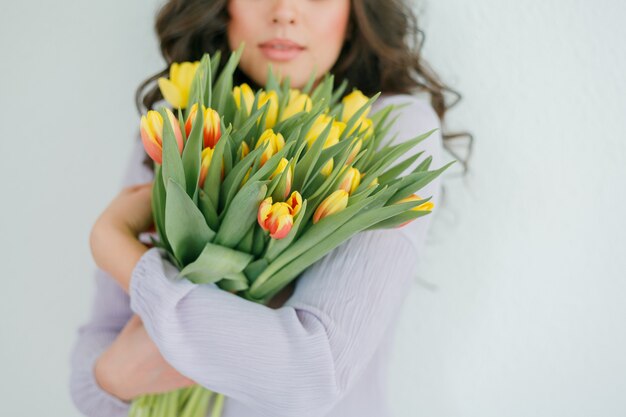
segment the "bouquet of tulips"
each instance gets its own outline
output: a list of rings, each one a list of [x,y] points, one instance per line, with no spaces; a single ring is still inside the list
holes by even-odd
[[[394,164],[398,159],[431,134],[434,130],[397,145],[382,142],[393,122],[389,117],[393,106],[388,106],[369,118],[370,106],[379,95],[368,98],[356,89],[342,99],[347,82],[334,89],[332,76],[327,74],[313,90],[313,77],[301,91],[290,88],[288,79],[279,82],[270,70],[265,88],[255,92],[246,84],[233,87],[233,76],[244,45],[232,53],[219,74],[220,54],[205,55],[199,63],[172,63],[169,79],[159,79],[159,86],[164,97],[178,114],[167,108],[149,112],[141,118],[141,136],[146,151],[155,163],[155,177],[152,190],[152,209],[158,239],[152,242],[167,253],[170,261],[180,269],[180,277],[196,283],[211,283],[254,302],[266,303],[308,267],[355,234],[364,230],[398,227],[431,212],[433,203],[414,194],[443,172],[451,164],[429,171],[431,157],[427,158],[404,177],[400,177],[418,158],[420,153]],[[130,415],[204,416],[214,393],[213,417],[220,416],[225,397],[197,385],[168,393],[144,396],[134,400]]]

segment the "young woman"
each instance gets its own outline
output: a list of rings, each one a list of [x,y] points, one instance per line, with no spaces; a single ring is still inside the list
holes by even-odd
[[[394,324],[416,272],[432,215],[418,219],[403,228],[360,233],[311,267],[266,306],[250,302],[212,285],[173,280],[178,270],[155,248],[148,249],[137,237],[151,225],[150,184],[154,174],[138,139],[124,180],[124,188],[97,220],[91,234],[91,249],[97,264],[96,295],[90,320],[80,328],[72,354],[71,395],[77,407],[87,416],[125,416],[134,397],[198,384],[226,396],[223,417],[386,416],[386,367],[394,334]],[[268,63],[290,80],[293,88],[303,87],[313,70],[318,78],[330,70],[337,80],[349,79],[348,93],[354,87],[369,95],[382,92],[371,113],[390,103],[409,103],[397,113],[398,119],[391,133],[401,142],[439,126],[447,108],[442,91],[447,90],[423,62],[413,42],[418,31],[411,10],[398,0],[170,0],[161,10],[155,24],[166,63],[198,60],[204,52],[222,51],[224,57],[242,41],[246,44],[235,82],[246,82],[255,88],[265,84]],[[138,90],[138,100],[147,108],[155,108],[162,97],[153,82],[168,69],[148,79]],[[444,164],[440,130],[419,145],[438,167]],[[432,197],[437,208],[440,198],[439,178],[420,191],[420,195]],[[411,94],[421,92],[430,93],[430,103]]]

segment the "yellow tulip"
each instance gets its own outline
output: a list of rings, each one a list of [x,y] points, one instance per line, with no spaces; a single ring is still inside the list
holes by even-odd
[[[254,102],[255,96],[251,88],[247,83],[244,83],[239,86],[235,86],[233,89],[233,94],[236,105],[238,109],[241,107],[241,96],[243,93],[243,97],[246,108],[246,111],[249,116],[252,106]]]
[[[206,179],[206,176],[211,165],[212,159],[214,152],[213,148],[208,147],[204,148],[201,154],[201,167],[200,172],[199,187],[202,188]],[[223,180],[224,174],[224,166],[222,163],[221,170],[221,177]]]
[[[183,109],[187,107],[192,82],[200,63],[198,62],[184,62],[180,63],[171,63],[169,74],[169,79],[162,77],[158,79],[158,84],[161,92],[165,100],[173,107]]]
[[[268,129],[263,132],[256,145],[255,148],[256,149],[263,145],[264,143],[268,143],[268,145],[263,153],[261,157],[261,165],[264,165],[270,158],[284,147],[285,143],[283,136],[279,133],[276,135],[272,129]]]
[[[361,91],[355,88],[353,91],[342,99],[343,107],[341,118],[342,121],[347,123],[350,118],[362,107],[366,104],[369,99],[367,96],[363,95]],[[371,109],[371,106],[368,107],[360,117],[360,118],[365,119]]]
[[[143,145],[148,155],[158,164],[162,164],[163,119],[160,113],[151,109],[147,114],[141,117],[140,126],[140,133]],[[184,147],[181,129],[177,119],[169,109],[165,109],[177,142],[179,152],[181,154]]]
[[[373,135],[374,131],[373,123],[372,119],[360,117],[357,121],[352,127],[348,133],[348,136],[353,134],[353,133],[359,126],[358,134],[364,138],[362,139],[367,139]]]
[[[239,152],[241,159],[245,158],[248,154],[250,152],[248,144],[244,141],[243,141],[240,146],[240,150]]]
[[[358,169],[353,167],[348,168],[343,177],[338,188],[344,190],[350,194],[351,196],[354,192],[360,184],[361,175]]]
[[[354,159],[358,154],[360,151],[362,147],[363,142],[362,139],[358,138],[353,141],[353,143],[356,142],[356,143],[350,154],[347,159],[346,164],[347,165],[351,164]]]
[[[434,208],[434,204],[432,201],[428,201],[417,206],[411,209],[413,211],[430,211]],[[396,204],[422,200],[421,196],[414,194],[410,196],[400,200],[396,202]],[[404,226],[414,220],[410,220],[397,226],[400,227]]]
[[[304,111],[310,111],[312,107],[312,102],[309,96],[303,93],[296,89],[290,89],[288,104],[283,110],[280,117],[281,121],[286,119],[294,115],[299,112]]]
[[[313,216],[312,222],[315,224],[321,219],[338,212],[346,208],[347,206],[349,195],[347,191],[341,189],[335,191],[323,200],[317,208]]]
[[[240,188],[243,187],[248,180],[252,171],[252,168],[249,168],[246,173],[240,185]]]
[[[291,188],[292,180],[292,176],[293,176],[291,167],[289,167],[289,161],[285,158],[281,158],[280,162],[274,172],[269,177],[270,180],[282,174],[287,167],[288,169],[286,178],[284,198],[285,198],[289,195]]]
[[[332,117],[325,114],[320,114],[317,118],[305,136],[308,145],[310,148],[330,122],[332,125],[329,133],[324,144],[323,149],[330,147],[338,143],[340,135],[345,128],[345,123],[336,120]]]
[[[320,169],[321,174],[327,177],[331,174],[334,167],[334,159],[332,158],[330,159],[329,159],[327,163],[323,166],[321,170]]]
[[[261,91],[259,98],[259,108],[269,101],[265,123],[265,129],[270,129],[274,127],[277,121],[278,107],[279,106],[277,93],[274,91],[268,91],[270,92]]]
[[[205,149],[207,147],[214,148],[221,136],[221,127],[219,114],[211,108],[207,108],[203,106],[204,116],[203,141]],[[195,102],[191,107],[185,126],[186,133],[188,137],[189,135],[196,117],[198,105]]]

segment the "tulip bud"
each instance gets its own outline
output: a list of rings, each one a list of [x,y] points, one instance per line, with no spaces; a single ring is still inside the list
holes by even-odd
[[[356,144],[353,148],[346,162],[346,165],[350,165],[354,160],[360,151],[362,147],[362,143],[363,143],[362,139],[358,138],[353,141],[353,143],[356,142]]]
[[[350,194],[351,196],[354,192],[360,184],[360,180],[361,176],[359,170],[353,167],[348,168],[342,179],[338,188],[344,190]]]
[[[285,185],[284,198],[286,198],[289,194],[291,189],[292,177],[292,171],[289,165],[289,161],[285,158],[281,158],[280,162],[274,172],[270,175],[269,180],[274,179],[276,176],[281,175],[286,168],[288,169]]]
[[[296,191],[294,191],[286,202],[291,208],[291,214],[295,217],[299,212],[302,206],[302,197],[300,193]]]
[[[159,112],[151,110],[144,116],[142,116],[140,124],[140,131],[142,142],[147,153],[157,164],[162,164],[162,151],[163,129],[163,118]],[[178,121],[174,115],[169,109],[165,109],[166,113],[175,136],[180,153],[182,153],[183,147],[183,141],[182,134]]]
[[[239,151],[240,157],[241,159],[245,158],[248,154],[250,150],[248,144],[244,141],[243,141],[240,146]]]
[[[233,96],[238,110],[241,106],[241,94],[243,97],[247,114],[249,115],[251,111],[251,108],[254,102],[255,96],[251,88],[247,83],[244,83],[239,86],[235,86],[233,89]]]
[[[365,118],[362,122],[361,128],[359,131],[360,133],[364,133],[363,139],[367,139],[372,136],[374,132],[374,128],[372,119],[368,118]]]
[[[211,108],[206,108],[204,115],[204,128],[203,133],[204,143],[204,147],[214,148],[221,136],[221,130],[220,117],[218,113]]]
[[[272,197],[268,197],[262,201],[259,207],[258,213],[257,217],[258,223],[264,230],[268,230],[265,227],[265,223],[268,217],[271,210],[272,204]]]
[[[430,211],[434,208],[434,204],[431,200],[421,204],[411,209],[413,211]],[[396,204],[422,200],[421,196],[414,194],[410,196],[402,199],[396,202]],[[410,220],[397,226],[398,227],[402,227],[414,220]]]
[[[184,62],[180,63],[171,63],[169,74],[169,79],[162,77],[158,79],[158,84],[163,97],[173,107],[183,109],[187,107],[191,85],[197,70],[200,64],[199,62]]]
[[[275,239],[281,239],[287,236],[293,225],[293,217],[290,213],[290,207],[285,203],[277,203],[272,206],[272,211],[270,214],[266,223],[271,237]]]
[[[268,91],[270,92],[261,91],[259,98],[259,108],[269,101],[265,122],[265,129],[270,129],[274,127],[277,121],[278,107],[279,106],[277,93],[274,91]]]
[[[249,178],[252,171],[252,168],[249,168],[246,173],[240,185],[240,188],[244,186],[247,182]]]
[[[263,153],[261,157],[261,166],[265,164],[265,162],[284,147],[285,143],[283,136],[279,133],[276,135],[272,129],[268,129],[263,132],[256,145],[255,150],[267,142],[268,145]]]
[[[329,133],[323,146],[323,150],[338,143],[340,135],[345,127],[345,123],[337,121],[333,118],[322,113],[315,121],[305,136],[308,145],[310,148],[330,122],[332,125]]]
[[[364,138],[362,139],[367,139],[372,136],[374,131],[372,119],[360,117],[357,121],[352,127],[348,133],[348,135],[352,135],[355,130],[359,127],[358,134]]]
[[[258,216],[258,222],[262,229],[270,232],[270,238],[279,239],[286,237],[293,225],[292,208],[286,203],[280,202],[273,204],[270,196],[263,201],[259,207]]]
[[[323,218],[338,212],[346,208],[348,203],[349,194],[345,190],[341,189],[332,193],[327,197],[323,200],[317,208],[313,216],[312,220],[314,224]]]
[[[201,164],[199,185],[201,189],[204,185],[205,180],[212,162],[212,158],[214,153],[214,148],[204,148],[201,154]],[[220,175],[221,173],[221,179],[225,178],[224,177],[224,169],[223,158],[222,160]]]
[[[362,107],[366,104],[369,99],[367,96],[363,95],[361,91],[355,88],[353,91],[342,99],[343,107],[341,118],[342,121],[347,123],[350,118]],[[368,107],[361,116],[362,119],[366,118],[368,114],[372,107]]]
[[[328,160],[328,161],[322,168],[320,172],[322,172],[320,173],[326,177],[327,177],[331,174],[334,167],[334,159],[332,158]]]
[[[375,177],[368,185],[368,187],[370,187],[374,185],[378,185],[379,184],[378,177]],[[361,174],[361,182],[366,182],[364,181],[366,178],[366,173],[364,172],[362,173]],[[366,179],[369,180],[369,179],[370,178]]]
[[[280,118],[281,121],[286,119],[294,115],[299,112],[303,111],[307,112],[311,110],[312,106],[312,102],[310,98],[307,94],[302,93],[296,89],[290,89],[288,105],[283,109]]]
[[[204,115],[203,138],[204,148],[209,147],[214,148],[221,136],[221,127],[219,114],[213,109],[203,107]],[[197,114],[198,104],[194,103],[191,108],[185,124],[185,130],[188,138]]]

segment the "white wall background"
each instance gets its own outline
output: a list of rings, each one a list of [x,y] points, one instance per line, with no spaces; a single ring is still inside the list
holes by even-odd
[[[625,330],[626,222],[624,215],[626,200],[626,51],[624,47],[626,4],[620,0],[576,1],[446,0],[417,0],[426,37],[425,55],[445,81],[464,94],[464,101],[449,114],[449,129],[470,129],[477,139],[469,177],[446,179],[448,205],[437,214],[420,277],[405,306],[391,369],[390,397],[397,417],[527,417],[626,416],[626,334]],[[3,415],[21,416],[48,415],[79,416],[68,396],[69,352],[78,326],[86,319],[92,295],[93,264],[88,247],[88,235],[93,221],[117,192],[138,122],[133,103],[134,88],[144,77],[162,67],[151,25],[158,1],[132,2],[117,0],[20,3],[0,0],[0,254],[4,275],[0,292],[0,387]],[[102,130],[103,123],[115,123],[115,131]]]

